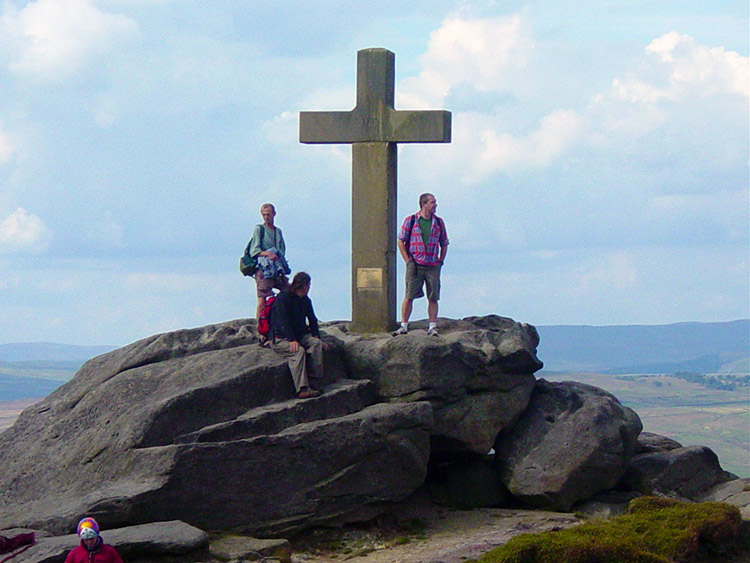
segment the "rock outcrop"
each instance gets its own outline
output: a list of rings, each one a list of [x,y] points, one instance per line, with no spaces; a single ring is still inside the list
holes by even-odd
[[[670,438],[649,432],[642,432],[638,437],[638,446],[635,453],[638,454],[668,451],[683,447],[680,443]]]
[[[204,529],[238,528],[269,535],[320,523],[364,519],[378,513],[384,503],[406,497],[423,482],[428,460],[432,412],[429,402],[406,404],[375,404],[371,382],[342,380],[312,404],[295,399],[286,362],[270,350],[258,346],[247,321],[236,322],[155,336],[89,361],[69,383],[23,413],[13,427],[0,435],[0,458],[4,469],[0,476],[0,528],[21,525],[62,533],[70,530],[83,512],[96,517],[105,528],[178,518]],[[337,362],[343,351],[334,340],[328,362],[339,376],[346,375]]]
[[[716,455],[710,448],[703,446],[690,446],[636,455],[630,461],[622,486],[648,494],[657,494],[695,501],[719,484],[736,479],[736,476],[723,470]]]
[[[598,496],[595,512],[644,491],[695,498],[729,478],[706,449],[684,448],[668,438],[641,433],[639,417],[602,389],[574,382],[550,383],[533,375],[543,365],[535,356],[539,338],[534,327],[496,316],[441,321],[441,337],[428,336],[422,323],[413,323],[407,336],[349,334],[344,323],[323,324],[323,337],[327,344],[323,396],[308,400],[297,400],[285,359],[258,344],[250,319],[153,336],[88,361],[70,382],[23,412],[14,425],[0,435],[0,530],[15,527],[60,535],[72,532],[81,515],[94,516],[105,530],[170,520],[207,531],[232,531],[264,537],[290,536],[312,526],[368,520],[420,488],[431,491],[435,500],[464,507],[501,505],[509,498],[528,506],[568,511],[574,503]],[[237,555],[260,546],[237,539],[211,548]]]
[[[696,499],[700,502],[724,502],[738,507],[744,520],[750,521],[750,478],[740,478],[725,482],[717,485]]]
[[[424,323],[412,323],[409,334],[393,338],[386,335],[351,336],[341,332],[334,333],[344,341],[346,358],[352,377],[371,380],[376,384],[378,395],[384,400],[394,402],[428,401],[432,404],[435,423],[432,436],[433,455],[471,453],[482,455],[490,451],[498,433],[513,424],[527,406],[535,380],[533,374],[544,366],[535,355],[539,337],[535,327],[493,315],[485,317],[474,317],[441,323],[441,338],[426,336]]]
[[[369,519],[388,504],[406,497],[424,482],[431,453],[456,451],[487,453],[498,431],[517,419],[527,404],[539,362],[534,354],[538,338],[533,328],[498,316],[447,322],[441,338],[429,337],[419,329],[403,337],[349,335],[340,323],[326,326],[323,338],[331,345],[326,354],[325,394],[309,401],[296,400],[285,359],[258,345],[249,319],[153,336],[87,362],[71,381],[21,415],[15,425],[0,435],[0,491],[0,527],[26,526],[58,533],[69,532],[82,513],[93,515],[107,528],[178,518],[205,530],[232,528],[262,535],[282,535],[316,525]]]
[[[496,457],[502,481],[516,498],[532,506],[568,511],[576,501],[585,499],[598,492],[613,488],[623,475],[637,447],[637,438],[643,426],[635,411],[621,405],[614,396],[596,387],[574,382],[552,383],[541,378],[536,384],[527,410],[516,425],[500,435],[495,445]]]

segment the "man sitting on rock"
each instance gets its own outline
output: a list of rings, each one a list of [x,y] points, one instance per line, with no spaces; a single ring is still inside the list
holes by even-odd
[[[294,277],[290,286],[279,294],[272,306],[270,321],[270,331],[271,347],[277,353],[287,358],[295,387],[299,398],[304,399],[320,396],[321,391],[311,387],[309,379],[314,377],[319,379],[323,377],[323,351],[329,347],[320,338],[318,322],[313,310],[312,302],[308,295],[311,284],[311,278],[306,272],[298,272]]]

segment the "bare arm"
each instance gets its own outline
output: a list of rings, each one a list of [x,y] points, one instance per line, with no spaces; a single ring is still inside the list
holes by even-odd
[[[439,258],[440,263],[443,263],[447,254],[448,248],[448,244],[441,246]]]
[[[400,253],[405,263],[408,263],[411,259],[407,251],[405,244],[401,239],[397,239],[397,245]]]

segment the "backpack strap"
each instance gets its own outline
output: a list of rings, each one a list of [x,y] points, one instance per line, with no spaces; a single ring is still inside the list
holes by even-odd
[[[262,224],[258,224],[257,226],[256,224],[256,230],[259,226],[260,228],[260,245],[262,249],[264,233],[265,228]],[[245,250],[244,254],[248,256],[250,256],[249,252],[252,242],[252,236],[251,239],[248,243]]]
[[[411,258],[411,255],[409,250],[410,248],[411,239],[413,235],[413,229],[416,219],[416,214],[411,214],[409,220],[409,225],[408,227],[409,237],[406,242],[405,246],[407,255]]]

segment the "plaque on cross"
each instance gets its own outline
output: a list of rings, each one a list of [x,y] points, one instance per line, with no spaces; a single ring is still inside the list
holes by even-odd
[[[397,173],[396,143],[449,143],[451,139],[451,113],[443,110],[415,111],[394,109],[395,57],[393,52],[379,47],[357,51],[357,83],[356,106],[352,111],[300,112],[300,142],[312,144],[352,144],[352,323],[349,328],[354,332],[367,333],[393,330],[396,322],[396,287]]]

